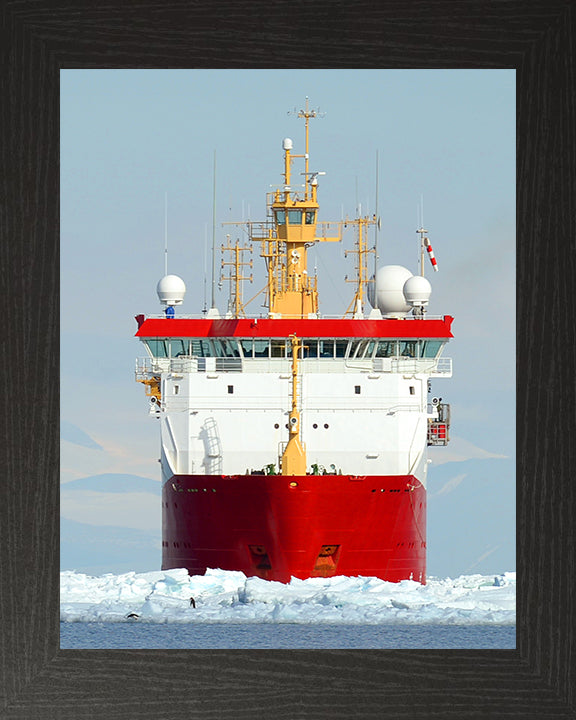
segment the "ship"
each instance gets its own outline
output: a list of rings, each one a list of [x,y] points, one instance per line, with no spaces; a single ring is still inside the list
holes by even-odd
[[[157,315],[137,315],[137,333],[147,355],[136,360],[135,379],[144,385],[151,415],[159,421],[162,486],[162,569],[186,568],[190,575],[203,575],[211,567],[288,584],[292,578],[363,576],[397,582],[408,579],[425,584],[428,447],[449,443],[450,406],[432,395],[432,380],[452,377],[452,361],[442,353],[451,335],[452,315],[428,315],[431,285],[424,275],[425,253],[438,269],[426,229],[419,227],[420,267],[416,274],[401,265],[384,265],[369,272],[369,262],[378,250],[367,240],[372,230],[376,239],[381,220],[374,214],[328,222],[319,220],[318,185],[323,172],[310,170],[309,123],[318,113],[307,104],[296,115],[304,120],[304,149],[296,155],[291,138],[283,139],[283,185],[266,193],[266,220],[238,222],[250,241],[248,247],[226,240],[221,267],[228,270],[231,297],[223,314],[213,305],[194,316],[179,314],[186,288],[180,276],[165,273],[156,287],[164,311]],[[319,311],[317,272],[309,271],[307,253],[313,247],[342,242],[343,232],[354,231],[355,274],[348,311],[331,316]],[[250,314],[241,289],[253,262],[244,259],[253,247],[259,248],[265,270],[264,311]],[[304,164],[303,172],[296,176],[293,163]]]

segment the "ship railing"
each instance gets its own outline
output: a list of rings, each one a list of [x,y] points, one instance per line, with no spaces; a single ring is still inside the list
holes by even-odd
[[[137,380],[164,373],[182,374],[202,372],[212,373],[217,372],[235,373],[239,372],[258,373],[291,373],[291,358],[251,358],[245,359],[238,357],[193,357],[161,358],[137,358],[135,371]],[[340,373],[348,371],[366,371],[390,373],[414,373],[435,376],[449,377],[452,373],[452,359],[443,357],[439,358],[405,358],[392,357],[384,358],[349,360],[342,358],[306,358],[301,361],[301,373]]]
[[[136,359],[136,379],[142,379],[164,373],[183,374],[187,373],[206,372],[210,373],[219,372],[278,373],[290,376],[291,368],[291,358],[247,358],[188,357],[172,358],[147,358]],[[346,363],[345,359],[319,359],[314,358],[301,360],[301,371],[305,373],[325,372],[336,373],[341,373],[345,371]],[[370,360],[358,362],[364,370],[370,370],[372,366]]]
[[[158,375],[171,371],[171,362],[177,362],[177,359],[163,358],[148,358],[137,358],[135,370],[136,379],[142,379],[154,375]],[[178,359],[179,366],[181,372],[196,372],[197,370],[194,358],[190,358],[189,370],[184,370],[182,362]]]
[[[154,373],[153,367],[154,363],[150,358],[137,358],[135,362],[135,375],[137,380],[145,379]],[[156,371],[161,373],[162,371],[160,369]]]
[[[326,221],[319,221],[316,225],[316,238],[336,241],[341,239],[342,231],[342,222]],[[328,233],[335,233],[332,235],[328,235]]]
[[[437,365],[435,370],[435,374],[444,375],[452,375],[452,358],[445,357],[437,358]]]
[[[164,358],[138,358],[136,361],[136,378],[140,379],[151,375],[165,373],[181,374],[201,372],[242,372],[243,366],[242,358],[233,358],[199,357],[192,356],[190,357]]]
[[[420,358],[398,357],[390,357],[388,358],[374,358],[372,362],[372,369],[376,372],[407,373],[422,373],[430,375],[452,375],[452,358]]]

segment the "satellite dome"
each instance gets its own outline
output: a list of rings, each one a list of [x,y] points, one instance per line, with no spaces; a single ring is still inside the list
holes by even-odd
[[[408,303],[413,307],[422,307],[428,304],[432,289],[430,283],[425,277],[419,275],[415,275],[407,279],[403,287],[403,293],[407,303]]]
[[[180,305],[183,301],[186,290],[184,281],[179,277],[175,275],[165,275],[158,283],[157,288],[157,292],[160,302],[168,306]]]
[[[403,292],[403,288],[407,280],[412,277],[412,273],[406,268],[398,265],[390,265],[379,268],[376,274],[376,280],[375,284],[376,292],[376,299],[374,303],[374,290],[371,294],[370,301],[373,307],[377,307],[381,312],[383,316],[392,317],[402,317],[410,310],[410,306],[407,302]]]

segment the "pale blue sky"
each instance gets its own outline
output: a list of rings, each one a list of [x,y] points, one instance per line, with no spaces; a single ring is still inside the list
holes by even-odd
[[[70,70],[61,72],[61,245],[62,419],[88,434],[100,450],[65,441],[62,446],[62,481],[101,473],[128,473],[159,479],[157,422],[148,417],[144,392],[133,380],[133,359],[141,354],[134,315],[160,312],[154,287],[164,271],[164,201],[168,194],[169,270],[184,278],[188,289],[182,312],[200,313],[204,302],[206,244],[211,245],[213,154],[217,153],[217,246],[232,229],[220,227],[221,222],[265,217],[265,192],[281,182],[283,137],[292,137],[295,152],[303,152],[303,122],[287,112],[303,106],[306,97],[326,115],[311,121],[310,170],[326,171],[319,184],[320,220],[334,220],[353,215],[358,200],[364,212],[374,212],[376,152],[379,156],[380,264],[402,264],[416,272],[418,207],[423,197],[424,221],[438,261],[439,273],[425,271],[433,286],[430,313],[454,315],[454,339],[445,352],[454,361],[454,378],[434,383],[434,392],[452,404],[452,445],[435,453],[428,486],[441,518],[441,500],[451,494],[450,513],[457,512],[482,539],[482,520],[475,525],[475,509],[497,503],[501,515],[502,549],[491,553],[510,569],[514,540],[515,366],[515,72],[505,70]],[[321,309],[326,315],[344,312],[354,289],[343,278],[354,274],[354,258],[344,259],[344,250],[353,247],[354,235],[349,231],[342,247],[327,244],[310,253],[318,267]],[[503,455],[509,460],[489,460],[491,476],[501,471],[502,495],[495,499],[492,486],[462,471],[462,463]],[[66,516],[104,525],[106,502],[102,511],[62,508]],[[255,294],[263,284],[262,262],[255,251],[256,281],[245,287],[245,298]],[[227,295],[222,292],[216,302],[224,310]],[[251,312],[263,311],[256,300]]]

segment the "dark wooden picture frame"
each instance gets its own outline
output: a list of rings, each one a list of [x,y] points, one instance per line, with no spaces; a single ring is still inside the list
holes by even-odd
[[[97,718],[179,719],[452,718],[576,718],[575,591],[575,396],[574,229],[576,194],[576,6],[569,0],[459,0],[312,3],[255,0],[249,4],[184,0],[112,0],[103,4],[80,0],[5,0],[1,9],[0,204],[2,316],[2,381],[0,509],[0,718],[78,720]],[[177,650],[59,650],[59,457],[58,446],[59,318],[59,70],[66,68],[111,68],[148,67],[515,68],[517,72],[518,128],[517,262],[518,638],[515,651]]]

